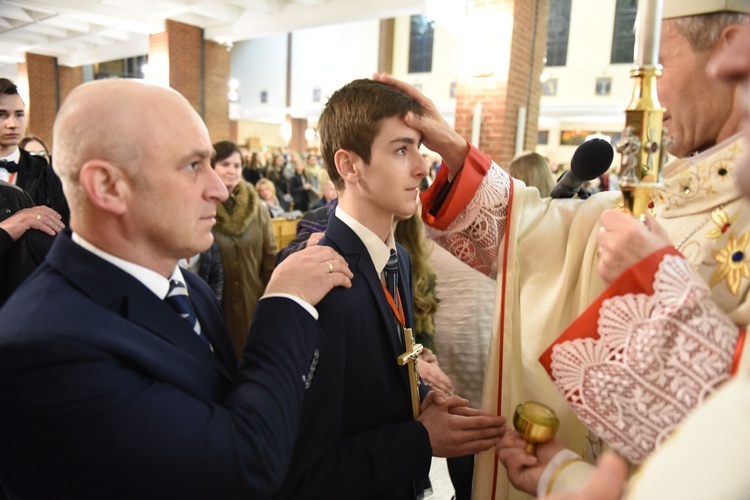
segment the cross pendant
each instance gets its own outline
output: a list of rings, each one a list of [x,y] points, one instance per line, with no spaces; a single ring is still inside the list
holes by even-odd
[[[420,413],[419,380],[418,357],[424,347],[420,344],[415,344],[413,333],[411,328],[404,328],[404,339],[406,351],[398,357],[398,362],[399,366],[408,365],[409,379],[409,383],[411,392],[412,410],[414,419],[418,418]]]

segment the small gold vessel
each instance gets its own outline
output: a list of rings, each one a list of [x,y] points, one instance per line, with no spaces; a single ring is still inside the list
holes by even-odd
[[[513,422],[514,427],[528,443],[526,451],[534,455],[536,445],[548,442],[554,438],[559,427],[559,421],[554,411],[549,407],[541,403],[530,401],[520,404],[516,407]]]

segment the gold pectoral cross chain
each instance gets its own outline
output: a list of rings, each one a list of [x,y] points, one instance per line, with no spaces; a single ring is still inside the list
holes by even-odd
[[[423,351],[423,346],[415,343],[412,328],[405,328],[405,319],[404,314],[400,307],[400,297],[393,298],[386,288],[384,283],[381,282],[382,287],[389,305],[395,314],[398,325],[403,328],[403,338],[406,351],[398,357],[398,362],[399,366],[408,365],[408,373],[411,396],[413,417],[417,419],[420,413],[419,381],[418,356]]]

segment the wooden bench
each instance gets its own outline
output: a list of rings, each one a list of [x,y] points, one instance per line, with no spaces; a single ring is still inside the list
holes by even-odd
[[[296,235],[296,227],[299,219],[273,218],[272,223],[278,251],[282,249],[289,243],[295,239]]]

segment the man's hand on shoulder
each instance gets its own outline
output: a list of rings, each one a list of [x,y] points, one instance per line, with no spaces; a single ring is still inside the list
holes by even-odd
[[[501,439],[506,429],[506,421],[504,417],[492,415],[483,411],[468,407],[468,401],[457,396],[446,396],[441,390],[432,390],[422,402],[419,420],[428,431],[433,456],[444,457],[454,457],[475,454],[495,446]]]
[[[53,236],[63,229],[62,216],[54,210],[45,206],[38,206],[20,210],[6,219],[0,222],[0,228],[4,229],[11,237],[16,242],[23,234],[32,229],[36,229]]]
[[[308,247],[317,245],[321,239],[322,239],[325,234],[324,232],[317,232],[315,233],[311,233],[308,238],[305,244],[305,247]]]
[[[350,287],[353,276],[346,262],[336,251],[329,247],[315,245],[292,254],[276,267],[266,288],[265,293],[270,294],[278,293],[294,295],[314,306],[332,289],[337,286]]]

